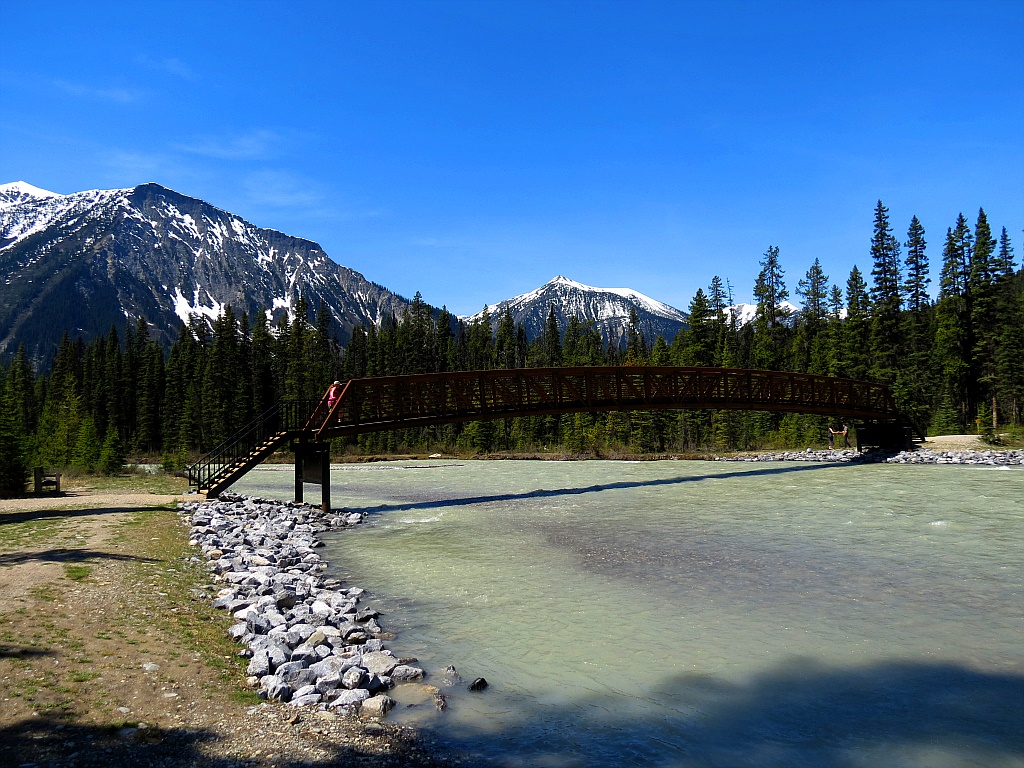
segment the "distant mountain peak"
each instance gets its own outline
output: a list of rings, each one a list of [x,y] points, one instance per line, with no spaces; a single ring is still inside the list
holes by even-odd
[[[537,289],[488,306],[486,310],[493,320],[510,311],[517,324],[522,324],[530,338],[540,335],[552,305],[563,331],[572,316],[594,324],[605,339],[621,341],[625,336],[629,321],[630,308],[636,309],[642,330],[651,341],[659,334],[670,340],[687,323],[687,317],[683,312],[632,289],[626,288],[601,288],[583,284],[559,274]],[[466,319],[472,321],[483,316],[481,312]]]
[[[0,208],[5,208],[18,204],[61,196],[56,193],[42,189],[23,181],[8,182],[0,185]]]
[[[738,303],[725,308],[726,319],[735,317],[736,326],[743,326],[755,319],[757,312],[757,304],[743,303]],[[787,301],[783,301],[777,306],[786,316],[785,322],[792,322],[792,318],[799,314],[799,307],[791,302]]]

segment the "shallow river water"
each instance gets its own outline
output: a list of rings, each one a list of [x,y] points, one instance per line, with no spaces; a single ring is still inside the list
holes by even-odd
[[[416,656],[437,685],[442,668],[453,663],[466,681],[484,676],[491,685],[484,693],[468,693],[465,684],[448,689],[449,707],[442,714],[402,693],[392,719],[414,722],[475,762],[497,766],[1024,766],[1024,469],[938,466],[695,462],[431,462],[335,466],[332,505],[369,514],[363,527],[323,537],[333,574],[372,591],[396,655]],[[266,466],[236,484],[238,492],[290,498],[291,468]],[[318,488],[306,485],[307,500],[318,502]]]

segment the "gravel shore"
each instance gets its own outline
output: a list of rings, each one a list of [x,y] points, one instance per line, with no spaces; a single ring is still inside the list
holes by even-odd
[[[716,461],[768,462],[777,461],[803,461],[859,463],[921,464],[946,464],[1008,466],[1024,464],[1024,450],[932,450],[927,448],[900,452],[873,451],[861,453],[851,449],[833,450],[814,450],[809,448],[804,451],[786,451],[771,453],[745,454],[725,457],[715,457]]]

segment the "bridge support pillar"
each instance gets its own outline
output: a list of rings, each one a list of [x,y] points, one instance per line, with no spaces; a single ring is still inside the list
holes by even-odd
[[[323,445],[310,445],[300,441],[293,446],[295,453],[295,484],[294,499],[297,503],[303,501],[305,483],[321,485],[321,507],[326,512],[331,511],[330,455],[328,446]]]
[[[320,454],[321,466],[321,508],[326,513],[331,512],[331,489],[330,466],[330,454],[329,449],[325,448]]]

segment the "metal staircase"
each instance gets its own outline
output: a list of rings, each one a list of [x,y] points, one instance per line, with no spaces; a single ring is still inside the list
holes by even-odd
[[[186,469],[190,485],[214,497],[288,441],[307,437],[312,439],[314,432],[310,427],[310,420],[321,400],[282,400],[219,445],[197,462]]]

